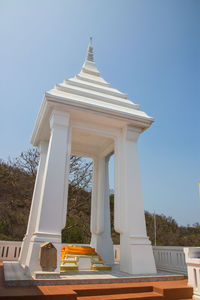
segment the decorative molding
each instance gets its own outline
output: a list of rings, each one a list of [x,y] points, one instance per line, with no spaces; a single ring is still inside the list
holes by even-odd
[[[139,136],[142,131],[141,129],[133,127],[127,126],[128,127],[124,128],[124,132],[126,140],[133,141],[133,142],[137,142]]]
[[[40,152],[40,154],[45,153],[46,153],[48,149],[49,141],[41,140],[38,147]]]
[[[90,132],[95,133],[102,136],[113,138],[113,139],[119,134],[120,130],[115,128],[107,128],[106,126],[94,124],[86,123],[87,122],[72,121],[71,124],[72,129],[79,129]]]
[[[87,82],[96,84],[108,87],[110,87],[110,83],[108,83],[105,81],[101,82],[98,80],[97,79],[97,78],[93,79],[94,78],[89,78],[81,76],[81,74],[77,74],[75,77],[80,80],[86,81]],[[99,79],[101,77],[98,78]]]
[[[110,88],[109,89],[106,85],[106,88],[101,86],[98,86],[98,84],[92,85],[87,82],[80,82],[83,80],[77,80],[73,78],[71,79],[64,79],[64,84],[69,85],[76,87],[81,87],[79,88],[87,89],[93,91],[95,91],[101,93],[105,93],[105,94],[117,97],[122,100],[127,99],[128,95],[120,92],[117,90]],[[61,86],[59,84],[55,86],[59,86],[57,87]]]
[[[151,245],[151,243],[149,239],[149,237],[145,236],[133,235],[129,235],[130,242],[128,242],[132,245]]]
[[[50,117],[50,127],[51,129],[57,127],[57,126],[60,127],[68,127],[69,123],[69,119],[70,115],[69,113],[53,110]]]
[[[49,103],[54,105],[57,103],[63,104],[69,109],[73,109],[77,110],[77,109],[88,112],[97,114],[103,116],[116,119],[119,120],[124,120],[122,121],[133,123],[143,130],[147,128],[153,123],[154,119],[150,117],[146,116],[143,116],[140,111],[136,110],[123,111],[119,110],[121,108],[116,105],[115,107],[103,107],[98,105],[102,102],[97,101],[95,104],[90,102],[84,103],[83,102],[79,100],[75,100],[68,98],[65,97],[61,95],[57,96],[46,93],[46,98]]]
[[[139,109],[139,105],[138,105],[127,99],[121,98],[120,100],[120,98],[117,94],[117,97],[114,92],[110,93],[112,92],[109,93],[106,91],[103,93],[99,91],[97,90],[99,89],[84,89],[83,87],[79,87],[79,89],[77,89],[71,85],[67,86],[67,85],[56,84],[56,90],[64,92],[68,94],[77,95],[81,97],[87,98],[91,98],[93,100],[98,100],[102,101],[106,103],[110,103],[114,105],[119,105],[117,106],[125,107],[137,110]],[[91,92],[94,91],[96,92]]]

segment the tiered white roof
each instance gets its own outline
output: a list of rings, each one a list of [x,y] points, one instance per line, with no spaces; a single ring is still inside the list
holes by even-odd
[[[58,84],[51,90],[45,93],[45,95],[36,123],[31,142],[35,140],[37,133],[41,124],[44,120],[45,111],[48,103],[61,104],[70,109],[76,108],[93,112],[103,113],[105,115],[112,118],[112,117],[127,121],[131,124],[132,123],[136,124],[143,130],[149,127],[153,121],[153,118],[149,117],[145,112],[139,110],[139,105],[138,105],[127,99],[127,95],[114,88],[111,88],[110,83],[106,82],[100,75],[100,73],[96,66],[94,59],[92,41],[90,40],[86,56],[85,61],[79,74],[72,78],[68,79],[64,79],[63,83]]]
[[[75,102],[82,102],[90,105],[92,104],[109,109],[109,108],[118,110],[122,112],[127,112],[128,114],[137,115],[142,117],[148,117],[145,113],[139,110],[139,105],[138,105],[127,99],[127,94],[125,94],[116,89],[110,87],[110,83],[106,82],[100,75],[93,57],[93,48],[91,40],[90,40],[85,61],[83,65],[80,73],[74,77],[69,79],[65,79],[63,83],[56,85],[53,89],[45,93],[48,95],[65,98],[67,100],[72,100]]]

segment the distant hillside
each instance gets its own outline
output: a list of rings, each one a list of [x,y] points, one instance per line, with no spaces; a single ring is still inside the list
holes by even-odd
[[[35,172],[30,172],[18,166],[3,162],[1,162],[0,165],[0,240],[22,240],[26,230],[35,178]],[[63,230],[62,235],[63,242],[74,243],[89,243],[91,235],[90,232],[90,213],[91,193],[83,189],[82,187],[70,184],[69,189],[68,212],[67,222],[66,226]],[[170,217],[167,217],[163,215],[156,215],[157,227],[157,245],[182,246],[200,246],[200,225],[198,224],[190,227],[178,226],[175,220]],[[146,211],[147,234],[154,245],[154,224],[153,215]],[[114,244],[119,244],[119,234],[114,231],[113,223],[114,217],[114,195],[110,195],[112,237]]]
[[[200,224],[197,223],[192,226],[185,227],[183,226],[178,226],[178,225],[174,219],[170,217],[166,217],[165,215],[156,215],[157,243],[158,246],[200,246]],[[154,245],[154,216],[148,212],[145,212],[146,221],[147,227],[147,233],[151,240],[153,245]]]
[[[0,240],[22,240],[23,236],[24,236],[27,224],[34,184],[35,176],[30,175],[17,168],[12,167],[5,163],[1,163],[0,166]]]

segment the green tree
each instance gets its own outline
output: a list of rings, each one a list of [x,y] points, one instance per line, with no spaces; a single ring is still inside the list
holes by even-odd
[[[33,190],[39,159],[39,151],[35,148],[24,152],[18,157],[7,162],[0,161],[0,240],[22,240],[26,230]],[[92,162],[72,155],[70,162],[69,190],[68,195],[68,203],[67,222],[65,227],[62,232],[62,241],[68,243],[89,243],[91,238],[90,229],[91,190]],[[175,220],[162,214],[163,215],[156,215],[157,233],[157,245],[164,246],[200,246],[200,224],[196,223],[191,226],[179,226]],[[114,231],[114,195],[110,195],[111,232],[114,244],[119,244],[120,239],[119,234]],[[147,233],[153,245],[154,243],[154,215],[146,211],[145,213],[147,228]]]

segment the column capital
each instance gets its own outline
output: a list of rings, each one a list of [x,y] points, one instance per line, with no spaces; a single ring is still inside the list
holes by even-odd
[[[141,130],[141,129],[133,127],[128,126],[123,129],[124,135],[126,139],[127,140],[135,142],[137,142],[139,136],[142,131]]]
[[[56,126],[63,127],[68,127],[69,125],[70,114],[68,112],[64,112],[53,110],[50,117],[50,128],[52,129],[56,127]]]
[[[43,140],[42,139],[39,143],[38,148],[40,152],[40,154],[45,153],[46,153],[48,148],[48,143],[50,142]]]

